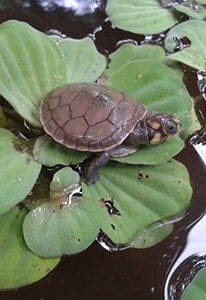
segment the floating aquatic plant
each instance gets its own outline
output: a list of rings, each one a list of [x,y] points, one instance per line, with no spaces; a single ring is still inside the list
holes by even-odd
[[[47,274],[58,263],[60,255],[79,253],[93,243],[100,231],[115,244],[139,248],[151,246],[157,243],[171,232],[172,228],[171,224],[163,226],[176,215],[185,211],[189,204],[192,192],[186,167],[172,158],[184,148],[184,141],[196,128],[191,98],[186,89],[178,72],[169,66],[169,59],[173,60],[172,55],[167,56],[160,46],[143,45],[145,46],[123,45],[114,53],[110,55],[108,65],[106,58],[96,50],[93,41],[89,38],[79,40],[48,37],[25,23],[10,20],[0,26],[0,93],[16,111],[11,111],[25,119],[28,129],[22,134],[19,123],[14,120],[16,128],[7,121],[8,113],[3,106],[0,112],[0,150],[1,158],[0,199],[1,247],[11,249],[6,253],[2,252],[0,264],[5,271],[5,280],[0,288],[17,287],[38,280]],[[111,162],[101,170],[101,180],[90,186],[86,185],[72,168],[83,160],[89,154],[83,154],[59,145],[45,135],[39,121],[39,107],[46,94],[51,90],[66,83],[85,81],[92,82],[97,81],[125,92],[144,104],[146,108],[171,113],[179,117],[183,123],[181,134],[169,142],[152,149],[145,147],[133,155]],[[147,13],[151,16],[160,11],[160,26],[155,23],[143,24],[145,28],[153,27],[153,32],[159,32],[177,23],[172,13],[161,7],[158,1],[149,1]],[[31,277],[25,276],[25,280],[15,271],[17,264],[20,270],[25,261],[14,259],[7,269],[7,259],[14,251],[13,247],[18,247],[18,254],[27,255],[26,272],[34,272]],[[51,180],[43,176],[47,167],[54,167]],[[31,269],[34,259],[38,261],[38,270]],[[14,233],[9,240],[4,238],[10,231]],[[107,9],[113,18],[109,3]],[[23,211],[18,206],[19,202],[23,204]],[[78,61],[82,61],[81,69]],[[13,271],[16,277],[10,275]],[[56,165],[59,170],[55,173]]]

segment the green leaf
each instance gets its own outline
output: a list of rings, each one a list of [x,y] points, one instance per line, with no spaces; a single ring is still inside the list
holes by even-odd
[[[67,192],[64,190],[67,189],[69,187],[70,190],[74,188],[77,185],[79,185],[80,179],[80,177],[78,173],[74,171],[70,168],[64,168],[54,174],[53,179],[50,184],[51,198],[55,196],[53,195],[56,193],[63,193]]]
[[[191,67],[196,69],[206,71],[206,46],[205,48],[206,40],[206,21],[190,20],[189,21],[183,22],[174,27],[169,31],[165,40],[165,45],[166,49],[169,53],[174,52],[176,45],[175,38],[183,39],[183,40],[187,38],[191,44],[187,47],[177,52],[168,55],[168,58],[181,62]]]
[[[190,127],[186,129],[181,132],[181,137],[184,141],[185,140],[191,135],[195,132],[201,129],[201,126],[197,117],[194,107],[194,105],[192,106],[191,115],[192,119],[192,123]]]
[[[101,170],[101,180],[90,186],[82,184],[83,191],[83,195],[86,201],[91,200],[97,204],[96,214],[101,222],[101,229],[113,242],[118,244],[137,243],[138,237],[143,238],[143,231],[152,225],[153,226],[157,223],[185,210],[190,202],[192,191],[189,182],[189,177],[186,168],[179,162],[173,160],[170,162],[155,166],[138,166],[130,165],[125,167],[125,165],[116,163],[111,163]],[[151,226],[150,233],[153,237],[152,245],[160,240],[160,234],[151,233]],[[109,213],[112,209],[113,213]],[[149,244],[149,241],[144,245]]]
[[[41,100],[49,91],[65,83],[67,77],[63,57],[55,42],[44,34],[36,30],[24,22],[20,22],[13,20],[3,23],[0,27],[0,67],[1,71],[0,84],[0,93],[14,108],[22,117],[35,126],[40,126],[38,109]]]
[[[63,168],[55,174],[50,186],[51,201],[43,204],[32,211],[25,217],[23,228],[26,243],[33,252],[43,257],[53,257],[65,254],[72,254],[80,252],[90,246],[97,236],[99,229],[99,220],[94,210],[95,204],[92,198],[87,201],[83,197],[71,196],[76,193],[79,179],[78,175],[69,168]]]
[[[22,229],[22,223],[27,211],[25,208],[20,210],[16,207],[6,213],[0,216],[0,250],[1,254],[0,259],[0,289],[6,289],[17,288],[37,281],[46,276],[59,262],[59,258],[51,259],[44,259],[37,256],[30,251],[26,246],[23,238]]]
[[[32,156],[26,152],[26,148],[21,148],[21,142],[19,145],[17,139],[15,139],[14,135],[6,129],[0,128],[0,158],[1,156],[0,165],[0,174],[1,172],[0,181],[0,213],[5,213],[11,208],[24,199],[31,190],[35,183],[37,179],[41,169],[41,165],[34,161]]]
[[[173,161],[156,166],[128,166],[125,173],[125,166],[117,163],[111,163],[101,170],[101,180],[90,186],[82,183],[83,193],[83,197],[75,197],[76,185],[79,179],[78,175],[74,175],[69,168],[65,168],[55,174],[50,189],[51,201],[44,204],[38,207],[27,215],[24,222],[24,235],[27,245],[37,254],[44,257],[51,257],[57,255],[77,253],[87,248],[94,240],[97,235],[100,228],[114,243],[121,244],[128,244],[133,247],[148,247],[155,244],[168,235],[172,229],[172,225],[165,221],[172,216],[185,210],[189,203],[192,191],[189,182],[188,174],[184,166],[178,162]]]
[[[168,67],[154,61],[143,59],[126,64],[121,69],[117,68],[117,72],[112,71],[110,75],[110,67],[106,72],[107,81],[106,84],[126,93],[144,104],[148,110],[156,110],[162,112],[167,112],[172,113],[181,119],[184,128],[188,128],[191,123],[191,119],[190,112],[192,105],[191,99],[185,86],[173,70]]]
[[[60,39],[57,43],[64,57],[64,60],[67,71],[67,80],[69,83],[82,82],[94,82],[102,73],[106,67],[106,58],[101,54],[97,50],[92,39],[87,37],[82,39],[73,39],[69,38],[65,39]]]
[[[192,283],[188,285],[183,294],[181,298],[181,300],[205,300],[206,298],[206,268],[202,268],[197,274],[195,278],[192,282]]]
[[[105,70],[104,75],[106,78],[108,72],[111,76],[113,72],[115,72],[114,73],[118,71],[127,64],[131,62],[134,62],[140,59],[144,59],[151,60],[161,63],[162,63],[168,66],[174,70],[178,76],[182,79],[184,74],[178,62],[168,60],[162,47],[155,45],[142,45],[138,46],[128,43],[129,44],[124,44],[121,46],[113,53],[109,56],[110,60],[109,67],[109,71]],[[105,78],[100,79],[103,81],[104,79]]]
[[[185,14],[190,17],[197,19],[205,19],[206,17],[206,9],[202,6],[198,6],[200,7],[196,10],[191,8],[192,7],[187,7],[183,4],[184,5],[177,5],[174,7],[175,9],[176,10],[184,14]]]
[[[155,224],[142,229],[132,241],[129,245],[133,248],[147,248],[153,246],[158,243],[165,239],[173,230],[174,226],[166,221],[165,223],[163,222],[158,222]]]
[[[120,47],[113,53],[109,56],[110,60],[109,67],[109,71],[108,71],[110,76],[114,73],[118,71],[127,64],[131,62],[133,62],[140,59],[144,59],[153,60],[157,62],[161,62],[166,59],[164,50],[159,46],[155,45],[144,45],[138,46],[131,44],[124,44]],[[104,73],[106,77],[107,71],[107,70]]]
[[[141,34],[152,34],[159,33],[169,28],[177,23],[177,21],[173,14],[166,9],[162,8],[158,0],[126,0],[107,0],[106,12],[110,19],[113,24],[114,25],[119,28],[128,31]]]
[[[127,94],[133,97],[143,104],[149,110],[153,110],[172,114],[180,118],[183,125],[182,130],[187,129],[191,124],[191,105],[192,107],[191,99],[184,85],[179,77],[168,67],[155,61],[145,60],[139,60],[123,65],[120,69],[116,63],[117,72],[115,72],[113,67],[110,74],[110,68],[105,72],[106,84],[126,93]],[[158,146],[152,147],[144,146],[137,152],[129,156],[115,159],[122,162],[126,162],[138,164],[154,164],[162,162],[172,158],[175,155],[183,148],[183,142],[173,137],[170,141]]]
[[[154,146],[142,146],[140,150],[136,152],[126,156],[117,158],[112,158],[110,159],[115,160],[121,162],[121,163],[134,164],[155,165],[164,162],[168,161],[183,149],[184,145],[185,145],[183,141],[178,137],[172,137],[171,139],[162,144]],[[187,132],[186,130],[184,136],[188,134],[188,130]]]
[[[59,164],[64,165],[74,164],[78,163],[82,161],[88,156],[87,153],[76,151],[71,149],[67,149],[67,148],[57,143],[50,138],[49,138],[45,135],[38,138],[37,139],[34,145],[33,153],[34,157],[35,160],[39,163],[51,167]]]
[[[182,68],[180,63],[172,60],[166,59],[165,64],[167,66],[171,68],[182,81],[183,81],[184,76],[184,72]]]

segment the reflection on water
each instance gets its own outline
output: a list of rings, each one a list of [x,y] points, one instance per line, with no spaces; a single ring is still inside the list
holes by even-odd
[[[191,209],[187,213],[188,220],[184,226],[184,231],[187,232],[186,237],[186,242],[183,248],[179,254],[175,256],[175,252],[170,264],[165,281],[164,290],[164,300],[171,300],[180,299],[183,292],[186,287],[193,279],[197,273],[201,268],[206,267],[206,234],[205,236],[206,220],[205,189],[201,192],[201,188],[203,188],[202,182],[204,182],[205,171],[201,172],[201,170],[191,165],[196,162],[193,158],[188,156],[187,158],[190,163],[190,170],[200,178],[198,180],[194,178],[193,181],[194,195],[198,189],[199,196],[197,197],[194,196],[194,201],[191,205]],[[206,146],[200,143],[196,145],[192,145],[192,147],[198,154],[202,161],[203,170],[206,170]],[[190,173],[191,178],[193,178],[193,174]],[[198,209],[198,213],[196,216],[196,209]],[[199,171],[199,174],[196,173]]]
[[[34,5],[36,4],[43,8],[45,12],[52,12],[58,8],[66,12],[68,11],[72,11],[74,15],[78,16],[82,16],[88,14],[93,14],[96,10],[102,6],[102,0],[38,0],[34,1],[30,0],[20,0],[4,1],[0,0],[0,9],[7,9],[19,6],[25,9],[29,9],[30,8]]]
[[[199,91],[202,95],[205,100],[206,100],[206,72],[204,71],[198,71],[197,74],[197,83]]]
[[[205,165],[205,169],[206,167],[206,145],[200,144],[196,144],[198,145],[193,145],[193,146],[203,161]]]
[[[166,280],[164,291],[165,295],[165,300],[171,300],[176,299],[177,295],[179,295],[183,292],[185,288],[190,282],[201,268],[206,267],[206,237],[205,233],[206,223],[206,214],[190,231],[187,237],[186,245],[182,252],[170,270]]]
[[[170,8],[178,5],[182,5],[189,8],[195,12],[198,11],[199,7],[198,3],[196,2],[198,1],[192,0],[160,0],[160,4],[165,8]]]
[[[126,249],[130,248],[130,246],[126,244],[118,244],[112,243],[114,242],[110,239],[109,238],[105,233],[104,235],[104,232],[100,230],[100,231],[97,238],[96,239],[97,242],[106,250],[110,252],[118,251],[122,250],[126,250]]]
[[[197,274],[201,269],[206,267],[206,257],[204,254],[203,256],[199,255],[195,255],[191,256],[181,263],[172,275],[172,279],[169,288],[166,286],[168,289],[165,289],[165,296],[164,300],[172,300],[181,299],[181,297],[185,289],[191,282],[195,277]]]
[[[143,41],[141,41],[141,44],[151,44],[149,45],[153,44],[156,45],[163,46],[166,35],[165,33],[160,33],[162,34],[146,35],[145,36]]]
[[[64,10],[65,11],[69,11],[69,10],[73,11],[74,15],[82,16],[86,14],[90,14],[94,13],[96,9],[100,6],[102,1],[98,0],[39,0],[37,1],[40,6],[44,8],[45,11],[51,11],[57,9],[55,8],[60,8]]]

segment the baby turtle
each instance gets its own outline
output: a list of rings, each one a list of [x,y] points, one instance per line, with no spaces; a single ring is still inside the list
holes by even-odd
[[[54,140],[68,148],[83,151],[93,152],[93,154],[86,162],[83,166],[83,174],[87,183],[94,183],[99,177],[98,169],[107,163],[110,157],[119,157],[128,155],[138,150],[141,145],[156,145],[162,143],[170,136],[175,134],[179,131],[181,124],[179,119],[169,114],[160,113],[147,111],[145,107],[129,96],[112,88],[96,84],[76,83],[66,85],[58,88],[49,93],[40,107],[40,120],[46,133],[51,136]]]

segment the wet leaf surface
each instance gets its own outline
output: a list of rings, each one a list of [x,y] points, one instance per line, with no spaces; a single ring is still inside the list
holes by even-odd
[[[184,72],[182,68],[180,63],[176,61],[170,60],[166,60],[165,65],[166,65],[174,71],[179,78],[183,81],[184,76]]]
[[[206,299],[206,270],[205,268],[201,270],[200,270],[192,282],[188,285],[181,298],[183,300],[194,300],[194,299],[198,300],[202,300]]]
[[[68,38],[64,39],[60,39],[57,43],[64,57],[64,60],[67,72],[67,82],[71,83],[80,82],[93,82],[101,75],[104,70],[106,66],[106,58],[101,54],[97,50],[92,39],[87,37],[83,39],[74,39]]]
[[[143,104],[149,110],[153,110],[161,112],[170,113],[177,117],[179,117],[183,125],[182,130],[187,129],[191,124],[191,108],[192,106],[191,99],[184,85],[179,77],[168,67],[154,61],[140,59],[136,61],[126,64],[124,62],[121,68],[121,60],[116,66],[117,71],[115,72],[113,66],[110,74],[110,68],[105,72],[106,84],[107,84],[133,97]],[[138,164],[154,164],[166,161],[170,159],[178,153],[184,146],[183,142],[177,137],[173,137],[171,140],[161,145],[153,147],[144,146],[137,152],[129,156],[115,159],[119,161]]]
[[[164,162],[168,161],[183,149],[184,145],[184,142],[178,137],[174,137],[162,144],[154,146],[142,146],[139,151],[136,152],[127,156],[118,158],[112,158],[110,159],[115,160],[122,163],[133,164],[155,165]],[[185,132],[188,133],[188,131]]]
[[[175,5],[175,10],[176,10],[190,17],[197,19],[205,19],[206,17],[206,8],[202,6],[198,6],[200,7],[197,9],[191,9],[190,7],[186,7],[183,5],[177,5],[176,7]]]
[[[76,196],[71,194],[76,191],[79,180],[78,174],[69,168],[63,168],[55,174],[50,186],[50,201],[41,205],[29,213],[25,218],[23,228],[26,243],[31,250],[42,257],[53,257],[65,254],[72,254],[80,252],[88,248],[95,239],[99,230],[99,219],[95,212],[95,203],[92,198],[86,201],[84,198]]]
[[[105,70],[104,75],[107,76],[107,72],[108,72],[110,77],[114,71],[114,73],[121,70],[121,68],[128,64],[128,63],[138,61],[136,60],[143,59],[152,60],[156,62],[162,63],[166,65],[175,71],[176,74],[182,79],[184,75],[182,70],[178,62],[167,60],[167,58],[165,52],[162,47],[161,47],[157,45],[138,45],[138,46],[131,44],[127,43],[129,44],[124,44],[121,46],[113,53],[109,56],[110,61],[109,66],[109,71]]]
[[[190,21],[183,22],[171,29],[168,33],[165,41],[165,45],[166,49],[169,53],[168,58],[181,62],[191,67],[196,69],[206,71],[206,46],[205,48],[206,40],[206,24],[204,21],[194,20],[188,20]],[[185,48],[180,45],[180,49],[178,49],[178,43],[182,44],[180,43],[186,44]],[[174,50],[180,50],[176,52]],[[182,42],[181,41],[182,38]]]
[[[19,210],[19,208],[15,207],[5,214],[0,216],[0,250],[1,254],[0,259],[0,289],[6,289],[17,288],[37,281],[46,276],[59,262],[59,258],[47,259],[41,258],[33,253],[26,247],[23,236],[22,231],[22,223],[24,218],[27,213],[27,209],[23,209]]]
[[[1,174],[0,179],[0,214],[6,212],[15,205],[23,200],[31,190],[35,183],[37,179],[41,169],[41,165],[34,161],[32,156],[25,151],[28,150],[24,148],[20,149],[15,148],[15,143],[16,139],[12,133],[6,129],[0,128],[0,134],[1,138],[0,145],[0,170]],[[17,147],[21,147],[20,143]]]
[[[69,167],[65,167],[55,173],[52,180],[50,184],[50,193],[51,199],[52,199],[56,200],[56,196],[53,195],[56,193],[65,193],[69,192],[67,190],[69,187],[69,190],[73,191],[73,189],[77,186],[75,185],[79,185],[80,179],[80,177],[78,173],[74,171],[70,168]],[[66,198],[66,203],[67,201],[67,196]]]
[[[113,163],[101,170],[101,180],[94,185],[88,186],[82,182],[83,193],[83,197],[74,194],[80,190],[78,188],[79,178],[77,174],[69,168],[64,168],[56,173],[50,186],[50,201],[37,207],[26,216],[23,227],[25,240],[29,248],[37,254],[44,257],[50,257],[59,256],[63,254],[71,254],[80,252],[87,248],[96,238],[100,229],[116,244],[128,244],[133,247],[145,248],[155,244],[167,236],[172,231],[172,225],[167,223],[161,222],[170,217],[185,210],[190,202],[191,192],[187,171],[183,165],[175,161],[157,166],[127,166],[126,173],[124,165]]]
[[[156,224],[149,226],[146,228],[144,228],[138,232],[137,237],[134,238],[130,244],[131,247],[134,248],[144,248],[151,247],[155,245],[165,239],[173,230],[174,226],[166,221],[165,223],[163,222],[157,222]]]
[[[192,106],[191,116],[192,118],[192,123],[190,127],[185,130],[184,129],[181,133],[181,137],[184,141],[185,140],[191,135],[197,131],[201,129],[201,125],[200,125],[199,121],[195,112],[194,106]]]
[[[65,147],[57,143],[53,140],[45,135],[38,138],[37,139],[34,145],[33,154],[36,161],[46,166],[54,166],[59,164],[63,165],[74,164],[78,163],[82,161],[88,156],[85,152],[81,152],[70,149],[68,149]]]
[[[190,201],[192,191],[189,182],[188,174],[186,169],[181,163],[174,161],[156,166],[126,166],[122,164],[112,163],[101,170],[101,180],[90,186],[82,185],[84,198],[88,201],[90,199],[97,204],[96,214],[101,222],[101,229],[114,243],[118,244],[133,243],[140,246],[140,240],[143,239],[143,231],[152,225],[148,230],[150,237],[150,241],[145,242],[145,247],[153,238],[152,244],[158,243],[161,239],[161,235],[165,237],[170,231],[167,227],[167,232],[163,231],[156,234],[152,233],[152,228],[155,229],[155,224],[185,210]],[[110,201],[110,209],[108,209],[108,201]]]
[[[117,27],[124,30],[136,33],[143,34],[152,34],[159,33],[169,28],[177,23],[177,21],[171,12],[166,9],[162,8],[158,0],[129,0],[125,2],[124,0],[107,0],[106,12],[110,19],[113,24]]]
[[[105,74],[107,81],[105,83],[119,90],[124,92],[133,97],[145,105],[148,110],[156,110],[162,112],[169,112],[181,118],[183,124],[183,128],[187,128],[190,124],[190,112],[192,105],[190,96],[185,86],[175,72],[168,67],[157,62],[144,59],[138,59],[140,60],[125,64],[121,68],[117,67],[116,72],[113,68],[110,74],[110,65]]]
[[[66,71],[62,55],[55,42],[44,34],[25,23],[13,20],[3,23],[0,27],[0,67],[1,71],[0,84],[0,93],[15,109],[21,116],[34,126],[40,126],[38,108],[41,100],[48,92],[56,87],[66,83]]]
[[[110,60],[109,67],[109,76],[113,75],[113,73],[120,71],[122,67],[123,67],[129,63],[140,59],[144,59],[153,60],[157,62],[161,62],[165,60],[166,58],[164,50],[159,46],[155,45],[144,45],[136,46],[132,44],[125,44],[120,47],[113,53],[109,56]],[[107,75],[107,71],[106,69],[104,73],[106,77]]]

